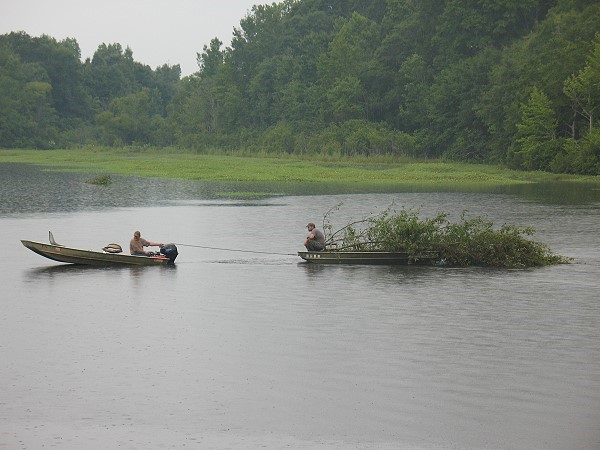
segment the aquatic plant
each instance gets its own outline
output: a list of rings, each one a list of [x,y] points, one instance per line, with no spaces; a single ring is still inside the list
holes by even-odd
[[[103,186],[108,185],[112,183],[112,180],[110,175],[100,175],[93,178],[85,180],[84,182],[88,184],[97,185],[101,185]]]
[[[443,189],[475,191],[486,190],[494,187],[544,182],[567,181],[600,184],[599,178],[570,175],[558,175],[538,171],[532,172],[515,171],[493,165],[473,164],[435,160],[409,160],[386,157],[353,158],[349,157],[329,158],[322,155],[264,157],[232,156],[224,154],[201,154],[190,152],[148,148],[142,152],[124,148],[109,148],[92,146],[76,149],[44,151],[32,150],[0,149],[0,162],[32,163],[57,168],[53,170],[96,173],[101,172],[123,175],[194,180],[219,181],[310,183],[359,184],[366,189],[375,190],[418,185],[420,190]]]
[[[565,263],[569,262],[568,258],[553,253],[547,245],[530,239],[534,232],[534,228],[505,224],[498,228],[490,221],[481,216],[467,218],[464,212],[458,222],[451,222],[448,218],[449,214],[444,212],[430,218],[421,218],[418,211],[404,209],[396,213],[389,209],[380,214],[353,222],[334,232],[328,224],[324,225],[324,229],[329,231],[327,245],[341,251],[370,251],[405,252],[415,260],[427,255],[435,254],[439,264],[451,266],[483,266],[509,268],[523,268]]]

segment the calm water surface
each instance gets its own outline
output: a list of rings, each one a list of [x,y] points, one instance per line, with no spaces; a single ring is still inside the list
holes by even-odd
[[[345,194],[321,186],[319,192],[300,186],[240,186],[117,178],[107,187],[84,184],[85,175],[42,172],[27,166],[0,165],[0,222],[5,252],[0,264],[2,287],[0,315],[0,449],[213,448],[600,449],[600,192],[591,190],[552,186],[491,193],[415,192]],[[340,225],[394,205],[421,209],[424,215],[440,212],[486,214],[493,222],[533,226],[539,232],[534,236],[560,254],[573,257],[574,264],[527,270],[311,266],[294,255],[301,247],[307,221],[320,222],[325,211],[341,203],[333,218]],[[96,249],[115,241],[125,247],[136,228],[148,239],[182,244],[176,267],[124,268],[92,268],[64,265],[43,258],[22,247],[20,239],[46,241],[50,229],[58,241],[71,246]],[[232,201],[224,193],[237,190],[293,194]]]

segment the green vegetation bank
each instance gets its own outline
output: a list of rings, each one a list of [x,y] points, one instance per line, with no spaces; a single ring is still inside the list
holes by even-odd
[[[134,146],[144,153],[150,147],[187,149],[203,154],[215,152],[335,157],[445,158],[457,161],[502,163],[513,169],[596,175],[600,174],[600,3],[596,0],[431,0],[285,0],[279,3],[254,6],[235,29],[229,48],[215,38],[197,53],[198,73],[182,78],[179,66],[164,65],[154,69],[134,61],[132,50],[117,43],[101,43],[92,58],[83,61],[76,39],[57,40],[49,36],[33,37],[18,31],[0,36],[0,147],[50,149],[92,146]]]
[[[131,148],[87,147],[88,148],[53,150],[0,149],[0,163],[22,163],[42,165],[52,169],[100,174],[89,181],[93,184],[110,184],[110,174],[212,181],[271,182],[300,182],[353,184],[358,183],[364,186],[383,187],[406,185],[413,186],[417,185],[437,187],[456,185],[464,187],[483,188],[529,183],[539,183],[559,181],[600,183],[599,177],[513,170],[503,166],[444,161],[433,159],[422,160],[385,156],[359,157],[341,157],[285,155],[251,154],[247,156],[224,154],[199,154],[193,151],[184,151],[162,148]]]

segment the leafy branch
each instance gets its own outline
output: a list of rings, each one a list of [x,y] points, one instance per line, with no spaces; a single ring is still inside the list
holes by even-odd
[[[421,218],[418,211],[402,209],[398,212],[388,209],[381,213],[361,220],[354,221],[333,232],[328,220],[334,209],[326,213],[329,236],[327,240],[327,247],[342,251],[402,252],[408,254],[409,258],[417,259],[423,255],[436,254],[438,263],[451,266],[483,266],[513,268],[521,268],[566,263],[569,259],[553,253],[545,244],[528,239],[535,232],[534,228],[505,224],[496,229],[493,223],[482,216],[467,218],[465,211],[458,222],[452,222],[448,219],[449,213],[442,212],[431,218]],[[335,210],[339,209],[340,205],[336,205]]]

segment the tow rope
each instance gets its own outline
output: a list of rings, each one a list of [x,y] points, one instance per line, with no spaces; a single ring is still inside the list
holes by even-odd
[[[261,254],[275,255],[288,256],[296,256],[296,253],[283,253],[271,252],[261,251],[247,250],[215,247],[198,245],[178,243],[174,245],[181,246],[199,248],[215,250],[227,251],[236,252],[250,253]]]

